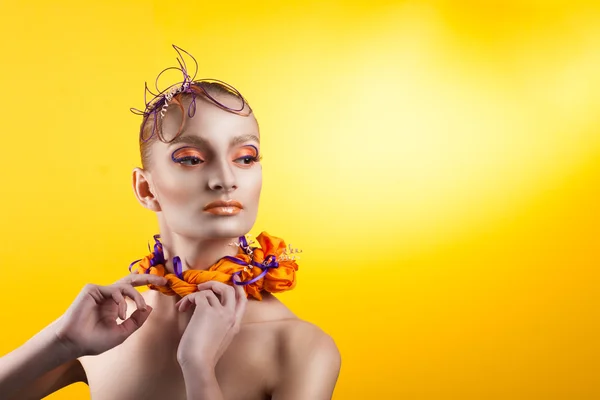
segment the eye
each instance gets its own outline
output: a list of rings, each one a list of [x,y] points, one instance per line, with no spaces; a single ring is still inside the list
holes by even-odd
[[[178,159],[177,158],[175,162],[176,162],[183,165],[197,165],[204,162],[200,158],[192,156],[187,156]]]
[[[197,149],[188,147],[183,148],[179,149],[174,152],[171,157],[174,162],[179,164],[188,166],[192,166],[200,164],[204,162],[202,155]]]
[[[241,163],[245,165],[250,165],[256,162],[260,161],[261,157],[249,156],[243,156],[245,157],[241,157],[235,160],[236,162],[241,160]]]
[[[238,157],[234,161],[239,164],[246,166],[250,166],[255,163],[260,161],[263,157],[258,155],[258,149],[252,145],[248,145],[241,149],[238,153]]]

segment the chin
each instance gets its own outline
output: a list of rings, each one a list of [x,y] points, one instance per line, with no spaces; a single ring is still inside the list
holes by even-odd
[[[205,237],[218,239],[219,238],[236,238],[247,234],[251,229],[255,220],[249,221],[245,219],[236,218],[236,216],[230,217],[218,217],[208,223],[199,224],[198,229],[194,229],[196,232],[198,237]]]

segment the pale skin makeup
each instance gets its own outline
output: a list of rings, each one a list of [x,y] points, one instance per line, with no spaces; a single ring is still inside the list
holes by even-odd
[[[330,399],[340,370],[341,361],[337,346],[329,336],[314,325],[301,320],[273,295],[265,292],[261,301],[247,299],[241,286],[209,281],[198,286],[198,291],[182,298],[149,290],[139,294],[133,287],[148,284],[164,285],[167,280],[155,276],[132,274],[109,286],[87,285],[63,316],[15,351],[0,359],[0,393],[11,393],[14,399],[38,399],[74,382],[87,382],[93,400],[150,399],[197,400],[239,399],[310,400]],[[197,113],[185,122],[181,136],[170,143],[153,142],[145,169],[137,168],[132,173],[134,193],[141,205],[157,215],[167,270],[174,272],[171,260],[175,255],[181,258],[183,269],[207,269],[225,255],[235,256],[239,248],[232,244],[252,228],[256,219],[262,184],[261,148],[258,125],[253,115],[243,116],[225,111],[204,100],[197,100]],[[165,126],[178,123],[167,114],[164,122]]]

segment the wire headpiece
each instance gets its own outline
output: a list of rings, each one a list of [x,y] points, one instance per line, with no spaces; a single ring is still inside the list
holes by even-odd
[[[160,141],[165,141],[162,122],[170,105],[174,104],[178,106],[181,112],[181,120],[177,131],[170,141],[180,135],[185,121],[185,113],[182,102],[178,99],[179,95],[185,93],[191,95],[191,101],[188,107],[187,115],[190,119],[196,114],[196,96],[202,96],[217,106],[229,112],[245,116],[251,115],[252,110],[240,92],[232,86],[222,81],[215,79],[195,79],[198,71],[198,62],[190,53],[173,44],[172,46],[179,55],[176,59],[179,66],[166,67],[155,78],[154,91],[150,89],[145,81],[144,99],[145,107],[144,111],[134,108],[130,108],[132,113],[143,116],[143,121],[140,130],[140,142],[147,142],[156,134]],[[159,79],[166,71],[175,70],[182,72],[183,81],[173,84],[162,90],[159,87]],[[190,76],[183,54],[189,56],[194,64],[194,73]],[[152,132],[144,139],[144,130],[149,119],[153,120]],[[225,94],[224,98],[216,99],[214,94]],[[148,100],[149,95],[153,97]]]

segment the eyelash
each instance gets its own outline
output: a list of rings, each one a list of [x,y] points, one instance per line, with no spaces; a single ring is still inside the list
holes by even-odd
[[[186,156],[184,157],[178,158],[172,157],[174,162],[180,164],[182,164],[187,161],[191,161],[195,160],[204,162],[204,161],[197,157],[191,156]],[[199,162],[195,163],[190,164],[192,165],[197,165],[201,163]]]
[[[192,156],[187,156],[179,158],[172,156],[173,161],[181,165],[185,165],[184,162],[197,160],[195,161],[203,161],[191,164],[191,166],[199,165],[200,164],[204,162],[204,160],[202,160],[198,157]],[[252,163],[260,162],[262,159],[262,155],[258,155],[260,156],[245,156],[237,158],[236,161],[242,159],[247,159],[251,161],[252,161]],[[252,165],[250,164],[243,164],[246,165]]]
[[[244,159],[248,159],[254,163],[259,162],[261,159],[262,161],[262,155],[258,155],[260,156],[246,156],[240,157],[237,159],[235,160]],[[244,164],[247,165],[251,165],[249,164]]]

